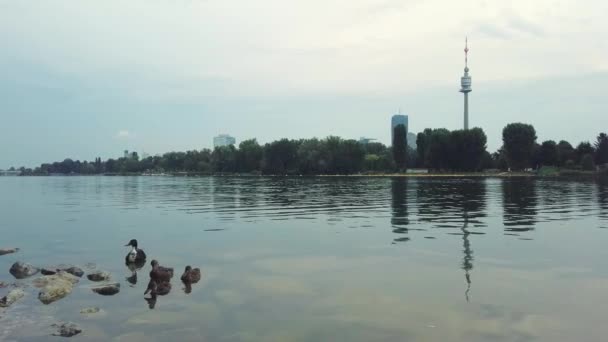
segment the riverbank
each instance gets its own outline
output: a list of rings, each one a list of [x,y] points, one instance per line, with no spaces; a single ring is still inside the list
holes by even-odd
[[[553,177],[576,178],[588,178],[608,176],[608,169],[593,171],[588,171],[569,169],[561,169],[553,167],[545,167],[534,171],[495,171],[473,172],[431,172],[421,169],[412,169],[404,173],[396,173],[370,172],[354,174],[316,174],[308,175],[291,173],[287,174],[238,173],[218,173],[196,172],[164,172],[160,173],[142,172],[111,173],[95,174],[80,174],[76,173],[64,174],[55,173],[51,174],[20,174],[11,176],[117,176],[135,176],[176,177],[206,177],[210,176],[223,177],[385,177],[392,178],[397,177],[420,178],[457,178],[484,177],[488,178],[531,177]]]

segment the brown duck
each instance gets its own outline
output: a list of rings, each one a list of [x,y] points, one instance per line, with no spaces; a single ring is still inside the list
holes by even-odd
[[[145,295],[149,293],[150,293],[152,297],[154,297],[158,295],[163,296],[167,294],[171,291],[171,285],[169,281],[164,281],[158,282],[152,279],[148,282],[148,286],[144,294]]]
[[[198,282],[201,278],[201,273],[199,268],[194,268],[194,269],[189,265],[185,267],[185,271],[181,277],[182,282],[186,284],[193,284]]]
[[[158,283],[166,281],[168,283],[173,276],[173,268],[169,268],[161,266],[160,266],[156,260],[152,260],[151,264],[152,268],[150,272],[150,278]]]

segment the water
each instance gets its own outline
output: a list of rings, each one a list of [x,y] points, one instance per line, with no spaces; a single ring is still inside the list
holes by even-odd
[[[21,247],[20,253],[0,256],[0,281],[15,281],[7,270],[16,259],[42,266],[95,263],[98,269],[109,271],[123,285],[119,294],[106,298],[90,292],[91,283],[83,278],[68,297],[46,306],[37,301],[35,287],[26,287],[27,297],[0,315],[0,340],[45,341],[53,330],[49,325],[61,321],[75,321],[85,330],[74,339],[96,341],[429,341],[604,341],[607,334],[608,296],[608,183],[601,181],[538,180],[534,179],[374,178],[213,178],[129,177],[0,177],[0,247]],[[128,248],[123,246],[134,237],[149,256],[177,269],[171,294],[159,298],[152,311],[143,297],[150,265],[140,271],[135,287],[124,280],[132,274],[123,264]],[[178,279],[186,263],[203,269],[203,280],[186,295]],[[80,315],[80,308],[98,306],[106,313],[90,318]],[[9,289],[0,289],[2,297]]]

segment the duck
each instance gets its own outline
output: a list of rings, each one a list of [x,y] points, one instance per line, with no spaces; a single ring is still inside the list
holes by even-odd
[[[152,269],[150,272],[150,278],[158,283],[160,282],[167,281],[168,283],[173,276],[173,268],[169,268],[165,267],[159,265],[157,260],[152,260],[151,263]]]
[[[194,269],[189,265],[185,267],[185,271],[181,277],[182,282],[186,284],[190,284],[197,283],[201,278],[201,273],[199,268],[194,268]]]
[[[146,255],[143,249],[139,249],[138,247],[138,243],[136,239],[133,239],[129,241],[129,242],[126,246],[131,246],[132,248],[125,258],[125,261],[127,265],[132,264],[144,264],[146,259]]]

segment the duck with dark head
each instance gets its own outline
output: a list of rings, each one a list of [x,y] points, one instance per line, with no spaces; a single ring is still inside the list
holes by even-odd
[[[146,255],[143,249],[138,248],[138,243],[136,239],[132,239],[124,246],[130,246],[131,248],[130,252],[125,256],[125,262],[127,266],[133,265],[140,269],[145,263],[146,259]],[[138,267],[138,265],[142,265]]]
[[[201,278],[201,273],[199,268],[194,268],[194,269],[189,265],[185,267],[185,271],[181,277],[181,279],[185,286],[184,290],[187,294],[191,293],[191,285],[199,282]]]

